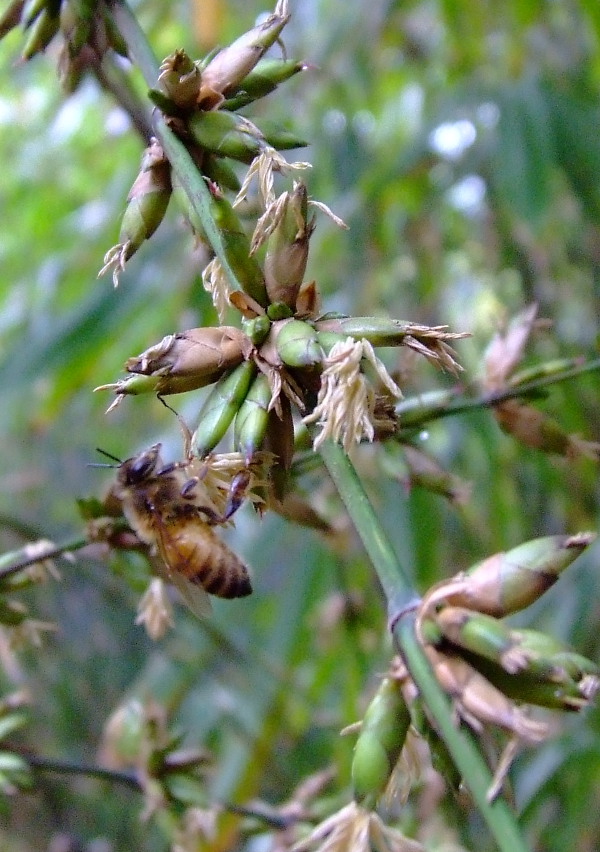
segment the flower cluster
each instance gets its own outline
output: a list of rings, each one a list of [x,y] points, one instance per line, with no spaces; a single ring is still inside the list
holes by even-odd
[[[79,83],[86,69],[98,67],[108,50],[127,58],[127,48],[122,36],[115,24],[107,2],[103,0],[42,0],[26,3],[21,0],[11,0],[0,18],[0,39],[19,24],[25,32],[25,42],[21,52],[21,59],[26,62],[45,50],[57,35],[63,39],[58,62],[59,75],[66,92],[73,92]]]
[[[362,442],[394,436],[398,427],[395,405],[403,395],[374,348],[407,346],[440,369],[455,373],[460,369],[450,342],[465,335],[434,327],[385,318],[321,314],[317,283],[305,277],[316,212],[324,213],[340,227],[347,227],[321,202],[314,200],[297,174],[311,165],[304,162],[287,162],[279,150],[304,144],[290,133],[253,123],[236,111],[268,93],[306,67],[303,63],[264,57],[289,20],[286,3],[280,0],[271,16],[229,46],[207,59],[194,62],[181,49],[164,60],[156,88],[150,93],[165,122],[184,144],[194,165],[206,180],[211,217],[220,234],[221,248],[203,271],[203,282],[216,307],[222,324],[172,333],[125,363],[127,377],[96,389],[116,392],[110,411],[127,396],[151,392],[161,397],[211,386],[193,431],[185,427],[185,457],[180,463],[160,469],[150,450],[122,464],[118,477],[122,486],[114,491],[140,547],[145,545],[156,566],[167,563],[167,579],[179,585],[179,565],[195,560],[214,544],[212,528],[230,517],[220,509],[206,510],[211,501],[190,499],[186,477],[199,481],[195,468],[214,469],[214,462],[227,456],[214,452],[230,431],[237,468],[227,470],[229,490],[235,491],[243,468],[250,479],[259,467],[260,488],[250,483],[243,491],[263,507],[284,512],[297,435],[308,428],[316,450],[328,439],[341,443],[346,453]],[[157,139],[143,154],[141,169],[129,195],[118,244],[107,253],[102,272],[112,270],[115,285],[126,262],[159,225],[172,195],[177,196],[196,235],[205,237],[203,223]],[[172,620],[162,586],[154,582],[143,599],[139,617],[154,636],[160,636]],[[247,234],[238,214],[255,185],[259,211],[253,235]],[[223,589],[199,571],[192,580],[212,594],[223,594]],[[240,184],[232,164],[249,163],[247,174]],[[292,186],[277,194],[274,182],[290,177]],[[239,326],[224,324],[233,307],[240,316]]]

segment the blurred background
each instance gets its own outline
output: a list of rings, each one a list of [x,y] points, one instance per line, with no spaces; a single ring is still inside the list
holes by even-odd
[[[600,307],[600,8],[594,0],[421,0],[291,0],[292,20],[283,34],[288,57],[304,60],[310,67],[247,112],[284,122],[312,144],[292,158],[312,161],[308,190],[349,224],[345,233],[321,216],[311,243],[308,277],[318,281],[325,310],[378,314],[472,333],[456,346],[466,386],[476,387],[483,373],[483,353],[499,325],[534,301],[551,326],[535,334],[525,353],[527,366],[560,357],[597,357]],[[109,277],[96,279],[105,252],[117,241],[120,217],[144,146],[125,113],[91,76],[67,97],[56,80],[56,44],[27,64],[18,62],[24,36],[17,28],[0,43],[0,208],[3,212],[0,234],[0,546],[4,552],[41,537],[61,542],[82,531],[75,498],[102,494],[114,473],[89,468],[99,446],[122,459],[160,439],[170,460],[182,454],[176,418],[152,396],[129,399],[107,416],[109,397],[92,389],[122,376],[123,361],[173,332],[215,322],[214,310],[200,280],[204,258],[173,204],[160,228],[128,264],[116,291]],[[209,787],[215,796],[240,803],[257,796],[280,804],[306,775],[333,764],[341,790],[347,785],[353,738],[339,739],[339,729],[359,718],[390,656],[383,603],[373,572],[351,532],[322,470],[316,468],[301,483],[341,531],[333,539],[243,507],[231,540],[253,567],[255,595],[237,603],[218,602],[208,625],[179,608],[175,630],[156,644],[133,622],[146,567],[133,561],[61,560],[61,582],[51,581],[28,600],[38,619],[59,625],[40,646],[6,658],[2,692],[26,685],[33,697],[32,721],[23,740],[45,756],[94,763],[105,719],[127,696],[155,697],[173,712],[189,743],[202,743],[217,756]],[[600,492],[597,461],[553,456],[522,446],[502,432],[487,409],[433,422],[416,441],[472,490],[468,501],[456,501],[409,485],[398,447],[362,449],[356,459],[383,523],[420,590],[494,552],[542,535],[598,528]],[[555,740],[520,757],[514,771],[515,796],[526,835],[537,852],[600,848],[600,712],[566,720]],[[75,850],[167,849],[159,832],[140,824],[138,796],[101,782],[47,774],[35,794],[19,797],[0,817],[0,848],[9,852],[40,850],[63,837]],[[141,1],[132,5],[159,59],[182,46],[194,58],[231,41],[270,8],[254,0]],[[600,658],[599,546],[593,546],[520,622],[547,629],[596,661]],[[600,442],[600,389],[596,372],[552,388],[541,406],[569,431]],[[457,380],[405,358],[386,362],[399,373],[405,396],[455,385]],[[444,799],[450,838],[468,848],[491,849],[480,823]],[[202,393],[170,399],[191,426],[201,405]]]

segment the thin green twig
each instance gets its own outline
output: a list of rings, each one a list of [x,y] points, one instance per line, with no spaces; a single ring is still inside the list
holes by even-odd
[[[423,412],[422,418],[418,418],[418,409],[410,408],[415,412],[415,416],[411,418],[407,428],[411,430],[420,428],[433,420],[470,412],[480,409],[493,407],[507,400],[533,396],[542,390],[557,384],[600,370],[600,357],[554,374],[541,376],[528,382],[505,388],[500,391],[489,392],[470,398],[465,398],[465,388],[461,387],[457,389],[454,395],[456,401],[448,401],[437,409],[429,408]],[[408,403],[412,403],[413,397],[397,404],[396,410],[401,419],[400,424],[402,429],[402,419],[403,407]]]
[[[83,764],[71,761],[49,758],[18,749],[12,749],[23,757],[34,771],[70,775],[82,776],[125,786],[139,793],[144,793],[144,786],[135,770],[117,770],[90,764]],[[252,818],[269,827],[279,830],[285,829],[301,818],[297,815],[287,815],[279,813],[265,803],[253,803],[247,806],[239,805],[229,802],[223,801],[218,804],[222,809],[236,815]]]
[[[3,554],[0,558],[0,580],[4,579],[21,571],[30,566],[48,559],[53,559],[83,548],[91,542],[85,537],[80,536],[62,544],[53,546],[49,544],[48,548],[40,552],[34,553],[28,552],[28,547],[23,548],[17,553],[13,551]]]
[[[110,769],[93,765],[88,765],[64,760],[54,759],[28,753],[21,754],[33,770],[62,774],[81,775],[124,785],[141,792],[143,787],[135,772]]]
[[[417,640],[414,630],[414,605],[419,598],[411,585],[408,573],[400,564],[364,490],[361,482],[351,462],[340,446],[328,441],[323,443],[320,453],[372,562],[388,600],[390,623],[396,643],[451,755],[500,849],[504,852],[528,852],[512,811],[504,800],[498,799],[490,805],[485,795],[492,782],[491,774],[472,739],[455,726],[449,701],[439,685]]]

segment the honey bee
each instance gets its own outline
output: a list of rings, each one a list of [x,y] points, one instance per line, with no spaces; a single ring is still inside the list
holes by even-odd
[[[201,505],[202,501],[195,493],[199,478],[187,479],[184,466],[176,464],[163,465],[160,455],[161,444],[156,445],[122,462],[118,468],[116,494],[121,500],[124,515],[137,536],[145,543],[152,546],[160,557],[164,566],[156,565],[160,574],[164,568],[164,577],[176,586],[192,609],[199,614],[206,615],[211,611],[207,593],[223,598],[235,598],[250,595],[252,588],[247,567],[216,533],[213,526],[226,522],[243,501],[243,484],[248,481],[243,473],[234,477],[225,513],[219,514],[211,505]]]

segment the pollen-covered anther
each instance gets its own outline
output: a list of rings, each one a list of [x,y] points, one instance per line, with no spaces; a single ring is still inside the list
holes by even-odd
[[[202,273],[202,281],[204,289],[209,293],[211,297],[219,318],[220,322],[224,321],[227,310],[229,306],[229,298],[231,291],[228,277],[219,259],[215,257],[207,264]]]
[[[138,614],[134,623],[144,625],[148,634],[154,641],[163,637],[169,628],[174,627],[173,606],[168,595],[165,583],[159,578],[153,578],[148,588],[141,598],[138,605]]]
[[[246,199],[250,185],[256,176],[258,184],[258,190],[262,205],[266,209],[275,203],[276,199],[273,188],[274,184],[274,173],[286,175],[293,171],[304,170],[312,168],[312,163],[300,161],[289,163],[276,149],[267,144],[255,158],[250,165],[237,196],[233,204],[234,209],[239,207]]]
[[[341,444],[346,452],[355,444],[365,439],[372,441],[375,435],[374,414],[376,395],[363,372],[361,363],[363,358],[371,364],[382,383],[393,396],[401,398],[401,391],[389,375],[384,365],[377,357],[370,343],[365,340],[356,340],[349,336],[345,341],[336,342],[324,360],[320,387],[316,406],[311,414],[304,418],[303,423],[317,423],[322,429],[313,443],[317,450],[328,437]]]
[[[403,341],[404,345],[416,351],[438,367],[456,375],[456,374],[464,369],[455,358],[456,353],[445,341],[449,338],[461,338],[468,335],[458,333],[454,334],[433,328],[424,333],[407,335]]]

